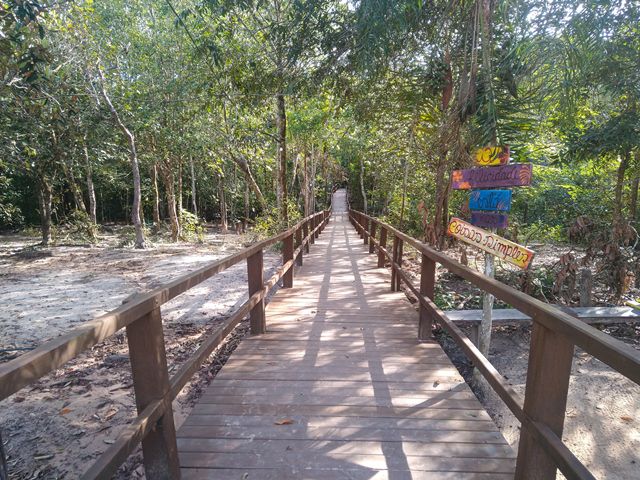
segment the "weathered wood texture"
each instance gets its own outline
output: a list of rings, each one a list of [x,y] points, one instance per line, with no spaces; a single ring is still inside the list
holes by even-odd
[[[266,309],[267,333],[245,339],[230,358],[177,433],[182,479],[211,478],[308,479],[513,478],[516,456],[436,341],[417,341],[418,314],[401,292],[389,292],[390,277],[386,269],[377,267],[377,260],[348,222],[338,190],[331,222],[295,276],[294,288],[278,291]]]

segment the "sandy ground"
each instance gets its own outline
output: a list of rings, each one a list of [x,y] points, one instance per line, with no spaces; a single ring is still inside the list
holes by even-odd
[[[577,347],[574,356],[568,397],[563,441],[583,464],[599,479],[621,480],[640,479],[640,387],[600,361]],[[524,399],[530,337],[530,326],[501,326],[493,329],[489,360]],[[449,304],[448,308],[480,308],[479,291],[462,279],[439,268],[437,273],[440,293],[448,292],[439,300]],[[476,393],[510,444],[517,450],[521,425],[499,397],[491,391],[482,391],[474,387]],[[438,339],[468,382],[472,382],[472,366],[451,338],[442,331]],[[632,325],[623,324],[607,327],[603,331],[640,350],[640,324]],[[537,246],[537,264],[551,266],[563,252],[554,246]],[[469,257],[469,266],[482,272],[483,264],[481,256],[466,250]],[[516,270],[506,265],[500,265],[498,270],[499,276],[513,274]],[[604,286],[596,286],[597,297],[606,297]],[[417,282],[418,263],[414,259],[412,269]],[[447,252],[454,257],[458,252]],[[560,473],[557,478],[565,478]]]
[[[146,250],[116,248],[117,237],[103,237],[97,247],[63,246],[44,251],[27,248],[35,239],[0,236],[0,364],[11,359],[31,348],[121,304],[123,299],[136,292],[148,290],[240,249],[251,239],[243,236],[208,234],[203,244],[158,244]],[[38,382],[23,389],[3,402],[0,412],[0,426],[12,479],[51,478],[76,478],[115,440],[121,428],[136,417],[125,334],[121,331]],[[182,294],[162,307],[163,321],[170,374],[195,350],[204,336],[215,328],[239,304],[247,298],[246,265],[241,263]],[[183,391],[173,404],[178,426],[189,412],[198,393],[220,367],[226,354],[219,351]],[[265,276],[270,277],[280,257],[274,252],[265,255]],[[121,474],[121,478],[137,478],[141,472],[132,461]]]

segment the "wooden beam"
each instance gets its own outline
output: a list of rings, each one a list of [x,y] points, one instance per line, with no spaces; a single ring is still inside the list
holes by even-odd
[[[156,401],[160,401],[169,393],[169,383],[161,315],[159,307],[127,326],[127,336],[137,410],[139,414]],[[142,439],[143,457],[146,477],[150,480],[172,480],[181,478],[177,451],[176,434],[172,410],[170,404],[157,421],[153,429]]]
[[[573,343],[566,337],[550,330],[534,321],[531,337],[524,406],[524,412],[531,419],[549,427],[556,436],[561,439],[563,428],[574,347]],[[557,465],[551,453],[538,442],[527,425],[523,424],[519,444],[515,478],[519,480],[548,479],[556,479]]]
[[[248,282],[249,296],[263,289],[263,252],[259,251],[247,259]],[[250,320],[251,334],[255,335],[266,333],[266,326],[264,304],[264,298],[252,308],[250,315]]]

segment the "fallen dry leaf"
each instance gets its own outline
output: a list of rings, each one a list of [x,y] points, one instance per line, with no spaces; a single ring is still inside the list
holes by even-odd
[[[64,408],[60,411],[60,415],[65,415],[71,412],[72,410],[68,408]]]
[[[282,419],[275,422],[273,423],[276,425],[290,425],[295,423],[296,422],[292,419],[288,419]]]
[[[622,416],[619,418],[623,421],[628,423],[633,422],[633,418],[629,416]]]

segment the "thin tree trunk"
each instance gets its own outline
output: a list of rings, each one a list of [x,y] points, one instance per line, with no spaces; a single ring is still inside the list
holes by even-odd
[[[305,217],[311,215],[311,211],[310,206],[311,206],[310,195],[310,191],[308,156],[306,150],[303,155],[303,165],[302,169],[303,183],[303,192],[304,214]]]
[[[284,94],[280,93],[276,95],[276,108],[277,146],[278,150],[277,155],[277,161],[278,169],[277,173],[278,181],[277,183],[278,187],[277,192],[280,208],[280,214],[281,220],[284,225],[288,225],[288,200],[286,179],[287,165],[286,125],[286,114],[285,99]]]
[[[409,165],[408,159],[405,158],[404,164],[403,187],[402,197],[401,212],[400,218],[399,229],[401,230],[403,229],[406,198],[406,194],[408,175],[408,163]]]
[[[614,212],[614,225],[618,224],[621,219],[622,221],[622,205],[624,181],[626,171],[629,165],[630,159],[630,152],[626,151],[622,157],[620,163],[617,173],[617,177],[615,189]]]
[[[175,187],[175,177],[170,165],[162,165],[161,170],[166,195],[168,211],[171,227],[171,238],[173,242],[177,242],[180,237],[180,224],[177,209]]]
[[[640,186],[640,176],[636,176],[632,181],[630,201],[629,204],[629,213],[631,221],[635,221],[637,217],[638,207],[638,197]]]
[[[224,176],[222,173],[219,177],[219,204],[221,220],[220,225],[221,231],[225,233],[228,231],[227,214],[227,208],[225,196],[225,189]]]
[[[368,214],[368,209],[367,198],[365,189],[364,184],[364,174],[365,170],[364,163],[362,156],[360,156],[360,183],[361,193],[363,200],[363,209],[365,214]]]
[[[85,158],[86,168],[86,177],[87,189],[89,201],[89,216],[92,223],[97,224],[96,202],[96,198],[94,185],[92,177],[92,167],[89,155],[85,137],[83,144],[83,150]]]
[[[121,130],[127,140],[129,147],[129,157],[132,171],[134,192],[131,214],[131,219],[135,229],[136,237],[134,248],[145,248],[145,241],[142,223],[140,217],[141,193],[141,183],[135,138],[133,134],[124,124],[106,92],[104,76],[99,66],[98,71],[100,79],[101,92],[103,97],[109,108],[115,122]]]
[[[198,217],[198,212],[196,196],[196,180],[194,170],[194,164],[193,157],[191,154],[189,157],[190,166],[191,186],[192,207],[193,207],[194,214]]]
[[[67,179],[68,184],[73,196],[74,200],[75,209],[83,212],[87,213],[86,205],[85,205],[81,189],[79,187],[72,170],[72,166],[67,163],[66,161],[62,161],[63,170]]]
[[[155,228],[159,227],[160,223],[160,198],[157,178],[158,174],[158,170],[157,163],[154,162],[151,171],[153,192],[154,196],[153,211],[153,221]]]
[[[182,166],[182,159],[178,163],[178,180],[177,209],[179,218],[182,214],[183,206],[183,189]]]
[[[248,224],[250,213],[250,189],[249,184],[245,181],[244,198],[244,212],[243,229],[243,233],[247,233],[246,232],[248,228]]]
[[[40,201],[40,212],[41,220],[42,246],[47,247],[51,244],[51,233],[52,201],[52,189],[50,184],[45,178],[41,178],[39,183],[40,185],[39,193]]]

